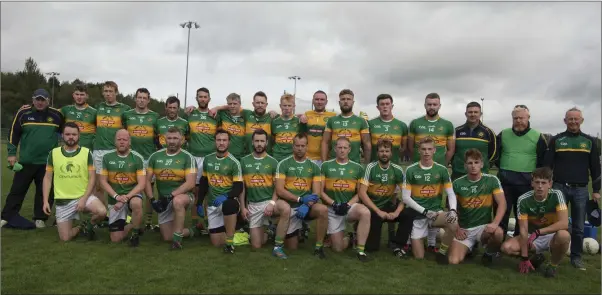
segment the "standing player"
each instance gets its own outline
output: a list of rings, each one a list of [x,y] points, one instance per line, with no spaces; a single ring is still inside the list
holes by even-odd
[[[326,111],[326,106],[328,102],[326,93],[320,89],[314,93],[312,101],[313,106],[313,110],[305,112],[308,132],[307,133],[308,140],[307,157],[319,166],[321,166],[322,161],[321,154],[321,150],[323,135],[328,119],[337,115],[333,112]]]
[[[155,112],[149,109],[148,105],[150,101],[150,92],[145,88],[140,88],[136,90],[135,97],[136,104],[135,108],[124,113],[122,120],[124,128],[128,131],[131,139],[131,149],[141,155],[144,160],[144,170],[148,165],[148,158],[158,149],[155,141],[157,133],[157,122],[159,115]],[[157,227],[151,224],[152,216],[152,207],[147,197],[146,212],[146,229],[152,230]]]
[[[194,157],[199,172],[196,177],[195,199],[193,204],[197,204],[198,188],[200,180],[204,157],[212,153],[215,148],[215,134],[217,127],[217,120],[210,114],[209,103],[211,99],[209,90],[204,87],[197,89],[197,98],[198,108],[193,109],[188,116],[189,129],[190,135],[188,150]],[[195,226],[199,224],[199,214],[197,214],[197,208],[191,208],[191,213],[192,225]],[[201,208],[198,212],[204,213],[205,209]]]
[[[261,91],[257,91],[253,97],[253,104],[254,110],[243,110],[243,115],[245,123],[245,135],[246,149],[245,154],[253,153],[254,149],[254,144],[252,138],[255,130],[262,129],[269,135],[271,132],[271,127],[272,119],[277,114],[267,113],[267,108],[268,104],[267,99],[267,95]],[[267,149],[268,153],[272,147],[268,145]]]
[[[103,156],[115,148],[114,143],[115,135],[118,130],[123,128],[122,115],[131,108],[123,103],[117,102],[118,88],[117,84],[112,81],[106,81],[103,86],[103,96],[105,101],[98,104],[96,108],[97,112],[96,121],[96,133],[94,141],[94,148],[93,155],[97,178],[97,185],[95,195],[106,204],[107,200],[99,182]]]
[[[150,156],[148,164],[145,194],[149,198],[153,208],[158,214],[159,227],[163,240],[168,241],[172,239],[171,249],[182,249],[182,237],[193,237],[196,233],[196,228],[192,227],[188,229],[184,228],[186,214],[186,210],[193,201],[192,191],[195,185],[194,183],[197,171],[194,159],[191,154],[181,148],[183,137],[180,129],[173,127],[168,130],[166,136],[167,148],[157,151]],[[157,190],[159,194],[158,198],[153,197],[153,187],[151,181],[156,176]]]
[[[499,225],[505,212],[505,199],[501,185],[496,176],[482,173],[483,161],[487,161],[478,149],[470,149],[465,152],[465,170],[468,174],[459,178],[453,182],[453,188],[458,200],[459,228],[450,248],[448,258],[450,264],[457,264],[463,261],[468,251],[472,250],[473,245],[478,242],[488,246],[482,258],[483,264],[488,265],[492,263],[494,256],[498,251],[504,237],[503,231]],[[492,217],[492,210],[494,200],[497,205],[494,219]]]
[[[281,161],[292,154],[293,139],[297,133],[304,131],[306,125],[300,123],[300,119],[292,113],[295,106],[295,97],[290,94],[284,94],[280,100],[281,116],[278,117],[272,120],[271,127],[272,135],[274,144],[273,145],[272,155],[277,161]]]
[[[178,115],[180,108],[180,102],[178,98],[174,96],[167,97],[165,104],[165,108],[166,116],[163,117],[157,120],[156,129],[156,134],[158,138],[158,143],[161,148],[166,148],[167,146],[165,136],[170,127],[174,127],[179,128],[185,136],[185,139],[189,139],[190,135],[189,128],[189,122]]]
[[[482,173],[489,173],[489,166],[491,161],[495,158],[497,146],[495,133],[490,128],[483,124],[480,119],[482,115],[481,106],[478,102],[471,102],[467,104],[465,113],[466,119],[466,123],[455,128],[456,147],[455,154],[452,159],[452,181],[466,174],[465,165],[465,160],[464,156],[467,150],[472,149],[477,149],[481,154],[483,158],[482,162],[483,166]]]
[[[229,133],[230,139],[228,152],[233,155],[237,159],[241,159],[245,154],[246,147],[244,142],[245,136],[245,122],[241,108],[241,96],[235,93],[231,93],[226,98],[228,106],[228,111],[223,110],[217,111],[218,126]]]
[[[519,265],[519,271],[523,274],[535,269],[545,260],[543,252],[549,250],[551,254],[551,262],[545,267],[545,277],[555,277],[558,265],[568,249],[571,238],[568,230],[568,209],[563,195],[561,191],[553,189],[552,170],[546,166],[535,170],[532,176],[532,190],[522,195],[518,200],[518,221],[521,225],[519,235],[505,241],[502,245],[502,252],[511,255],[519,255],[523,258]],[[528,253],[533,251],[537,254],[529,258]]]
[[[49,154],[43,184],[43,212],[47,215],[51,214],[50,196],[51,188],[54,192],[54,201],[56,205],[56,216],[59,238],[63,241],[69,241],[78,235],[80,231],[87,235],[89,240],[95,240],[94,225],[102,220],[106,214],[106,208],[93,194],[95,173],[91,153],[87,148],[79,146],[79,128],[74,122],[64,123],[62,137],[65,143],[63,147],[54,148]],[[83,222],[77,227],[73,228],[72,219],[79,219],[79,212],[91,212],[90,222]]]
[[[308,220],[317,219],[316,232],[316,242],[314,250],[314,255],[321,259],[326,258],[323,247],[323,243],[327,228],[328,222],[328,210],[326,206],[317,202],[321,193],[321,182],[320,169],[317,165],[307,158],[306,154],[307,150],[307,135],[300,133],[295,136],[293,140],[293,155],[280,162],[277,167],[276,188],[278,196],[288,202],[292,209],[290,221],[285,242],[286,247],[292,249],[297,249],[298,243],[298,232],[302,226],[302,220]]]
[[[259,248],[267,241],[264,237],[264,231],[263,227],[270,217],[275,216],[279,216],[279,221],[276,229],[275,244],[272,253],[275,256],[282,259],[288,259],[283,250],[284,239],[288,226],[291,210],[289,205],[283,200],[279,200],[274,188],[274,183],[276,171],[278,163],[275,159],[267,154],[268,138],[267,132],[262,129],[256,129],[253,134],[253,153],[246,156],[241,160],[242,173],[245,186],[245,194],[242,194],[241,200],[243,217],[249,221],[249,225],[251,238],[251,245],[255,248]],[[246,204],[244,200],[248,200],[248,210]]]
[[[243,191],[243,187],[242,170],[239,161],[229,152],[230,134],[226,131],[222,129],[217,129],[215,136],[216,152],[207,156],[203,162],[202,175],[200,182],[197,206],[202,203],[206,195],[208,195],[207,206],[208,227],[211,241],[214,246],[220,246],[225,244],[223,251],[228,254],[234,254],[234,249],[233,240],[236,228],[237,216],[240,210],[240,204],[238,199]]]
[[[400,191],[405,179],[402,167],[390,161],[393,153],[392,143],[388,140],[379,140],[376,147],[378,157],[378,161],[368,164],[362,180],[358,195],[361,201],[370,209],[371,215],[370,230],[366,245],[366,251],[378,251],[380,247],[382,222],[398,222],[397,234],[390,238],[393,243],[393,254],[400,258],[406,257],[406,253],[402,248],[408,239],[413,225],[413,217],[407,214],[404,203],[396,198],[398,189]]]
[[[353,114],[354,94],[350,89],[344,89],[339,94],[339,102],[341,114],[329,119],[327,123],[322,142],[322,152],[321,150],[322,162],[335,157],[335,153],[334,149],[336,140],[340,137],[346,137],[350,139],[351,149],[349,156],[349,160],[360,163],[360,147],[363,146],[364,158],[364,164],[370,163],[371,150],[370,137],[368,125],[367,121],[360,117]]]
[[[86,85],[84,84],[76,84],[72,95],[74,102],[74,104],[62,107],[60,111],[65,118],[65,122],[74,122],[79,126],[80,132],[80,146],[87,147],[91,152],[93,148],[96,131],[96,122],[97,110],[87,104],[88,95]]]
[[[426,115],[422,117],[412,120],[409,127],[408,146],[409,153],[413,162],[419,162],[420,156],[418,143],[422,139],[428,136],[434,139],[436,148],[434,157],[434,161],[439,164],[447,168],[451,159],[455,152],[455,136],[453,124],[449,121],[439,117],[438,113],[441,107],[440,96],[436,93],[431,93],[426,96],[424,105],[426,110]],[[432,252],[438,252],[436,245],[436,239],[437,229],[430,229],[428,236],[428,250]]]
[[[377,142],[382,139],[392,141],[392,153],[390,156],[390,161],[395,164],[400,165],[404,154],[407,148],[407,141],[408,129],[405,123],[393,117],[392,110],[393,106],[393,99],[391,95],[387,94],[380,94],[377,98],[377,108],[379,111],[379,116],[373,119],[368,122],[371,140],[372,148],[371,162],[374,162],[378,160],[377,151]],[[395,234],[393,222],[388,222],[388,231],[389,247],[394,245],[393,239]],[[393,201],[397,200],[395,197]]]
[[[146,170],[144,166],[144,159],[138,152],[131,150],[131,143],[130,136],[127,130],[122,129],[117,132],[115,142],[116,150],[107,154],[103,158],[103,166],[101,167],[100,182],[101,186],[109,195],[109,227],[110,237],[112,242],[119,242],[126,238],[130,230],[133,230],[129,240],[130,246],[137,247],[139,243],[140,226],[142,221],[142,213],[143,203],[141,194],[146,186]],[[131,224],[126,225],[127,214],[130,210],[132,214]]]
[[[419,143],[420,161],[408,167],[406,171],[406,177],[402,193],[404,203],[410,208],[423,215],[414,221],[411,235],[412,251],[415,258],[420,259],[424,258],[424,247],[422,239],[428,236],[428,228],[445,228],[445,232],[437,256],[437,262],[443,264],[448,262],[446,256],[448,248],[452,241],[458,225],[456,208],[457,202],[456,197],[452,188],[450,176],[446,167],[434,161],[435,147],[435,141],[430,137],[424,137]],[[450,211],[446,212],[442,211],[442,194],[444,190],[447,192],[447,198],[449,202]]]
[[[370,211],[363,204],[359,203],[359,198],[357,192],[363,174],[363,169],[361,165],[355,162],[349,160],[348,155],[350,151],[350,143],[348,138],[342,137],[336,140],[335,151],[336,149],[336,158],[325,162],[321,165],[322,185],[322,190],[321,198],[324,204],[329,205],[328,212],[328,227],[327,234],[329,234],[332,244],[332,249],[337,252],[341,252],[350,246],[352,239],[344,237],[345,233],[346,222],[358,222],[357,231],[357,256],[360,261],[365,262],[368,258],[364,250],[370,227]]]

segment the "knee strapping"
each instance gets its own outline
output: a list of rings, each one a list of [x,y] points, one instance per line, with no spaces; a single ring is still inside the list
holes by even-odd
[[[228,199],[222,203],[222,211],[223,215],[227,216],[228,215],[238,214],[240,207],[238,201],[237,201],[233,199]]]

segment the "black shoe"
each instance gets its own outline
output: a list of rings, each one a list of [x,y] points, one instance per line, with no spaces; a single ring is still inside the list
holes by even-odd
[[[398,258],[403,259],[408,258],[407,252],[400,248],[395,248],[393,251],[393,255],[397,257]]]
[[[234,246],[228,245],[227,245],[223,248],[223,252],[226,254],[234,254],[235,252]]]
[[[364,252],[357,252],[356,256],[357,256],[358,259],[362,262],[367,262],[369,259],[366,253]]]
[[[441,265],[445,265],[448,264],[448,259],[447,255],[443,254],[439,252],[436,255],[436,262]]]
[[[531,256],[530,260],[534,268],[537,269],[546,261],[546,259],[544,255],[540,253],[541,254],[535,254],[532,256]]]
[[[138,247],[139,245],[139,235],[132,235],[129,240],[129,243],[130,247]]]
[[[318,257],[320,259],[324,259],[326,258],[323,247],[321,247],[314,250],[314,256]]]
[[[387,243],[387,247],[390,249],[395,249],[397,248],[397,244],[395,243],[391,240],[390,239]]]
[[[483,265],[488,267],[492,265],[493,261],[494,254],[484,253],[482,256],[481,261]]]
[[[557,267],[554,267],[550,264],[548,264],[545,269],[544,272],[544,276],[547,278],[551,278],[556,277],[557,269]]]

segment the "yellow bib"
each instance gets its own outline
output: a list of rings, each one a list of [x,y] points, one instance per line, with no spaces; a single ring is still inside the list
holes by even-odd
[[[89,181],[88,168],[88,163],[89,149],[84,147],[73,157],[68,157],[64,156],[60,146],[52,150],[53,181],[54,187],[54,199],[77,199],[84,195]]]

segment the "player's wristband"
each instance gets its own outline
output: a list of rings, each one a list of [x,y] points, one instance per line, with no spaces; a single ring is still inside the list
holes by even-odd
[[[537,231],[536,229],[534,233],[536,234],[536,237],[539,237],[541,234],[539,229],[537,229]]]
[[[274,205],[277,203],[273,200],[271,200],[270,199],[269,204]]]
[[[301,203],[301,197],[298,197],[298,198],[297,202],[300,203]]]
[[[111,197],[116,200],[116,197],[120,195],[118,194],[116,194]]]

